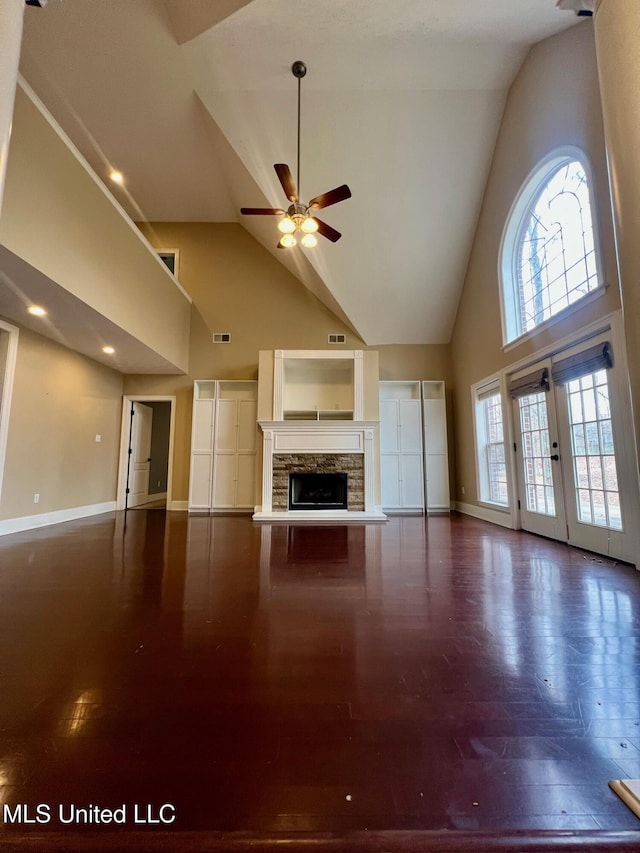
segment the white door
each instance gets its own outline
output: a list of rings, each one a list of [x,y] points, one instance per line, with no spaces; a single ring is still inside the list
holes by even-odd
[[[634,456],[624,444],[626,431],[620,428],[625,418],[624,391],[620,367],[614,363],[606,369],[595,369],[556,385],[560,429],[564,446],[568,448],[563,467],[569,543],[616,558],[633,562],[637,560],[636,550],[638,509],[637,470]],[[571,363],[571,352],[563,354],[565,364]],[[602,345],[602,338],[590,352]]]
[[[151,407],[138,402],[132,402],[131,444],[131,458],[129,484],[128,506],[133,507],[149,501],[149,473],[151,458],[151,443],[153,412]]]
[[[522,529],[559,540],[567,540],[560,448],[554,396],[550,391],[542,389],[519,397],[514,400],[514,417],[516,440],[516,453],[518,476],[518,496]],[[531,373],[541,375],[547,364],[542,364],[531,369]]]

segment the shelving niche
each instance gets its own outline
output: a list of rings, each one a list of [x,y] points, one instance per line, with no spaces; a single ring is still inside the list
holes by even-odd
[[[347,420],[362,420],[362,351],[342,351],[334,354],[323,351],[278,351],[275,356],[274,367],[274,420],[326,421]]]

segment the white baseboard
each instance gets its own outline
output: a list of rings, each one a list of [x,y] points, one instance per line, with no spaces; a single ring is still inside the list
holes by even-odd
[[[456,502],[455,507],[461,513],[492,523],[511,529],[516,529],[514,525],[512,517],[510,513],[492,509],[488,507],[482,506],[472,505],[460,502]]]
[[[72,508],[35,515],[4,520],[0,521],[0,536],[34,529],[114,511],[116,507],[116,501],[109,501],[103,503]]]
[[[188,501],[176,501],[174,500],[170,502],[169,511],[182,511],[187,512],[189,507],[188,506]]]

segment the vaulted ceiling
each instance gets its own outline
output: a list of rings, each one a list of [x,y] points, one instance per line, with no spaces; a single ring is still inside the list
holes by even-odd
[[[238,222],[371,345],[394,343],[445,343],[449,341],[507,91],[531,45],[579,21],[572,13],[559,11],[553,0],[268,0],[52,0],[45,9],[26,9],[21,73],[106,184],[112,166],[124,173],[126,186],[110,188],[135,220]],[[353,198],[322,211],[322,218],[344,234],[338,243],[321,240],[315,249],[276,250],[278,234],[273,217],[241,217],[240,206],[287,206],[272,164],[287,162],[296,173],[297,82],[289,70],[294,60],[303,59],[309,70],[302,84],[301,195],[304,200],[347,182]]]

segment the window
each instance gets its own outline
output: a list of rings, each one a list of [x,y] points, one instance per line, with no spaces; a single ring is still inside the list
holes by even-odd
[[[501,250],[501,273],[504,340],[508,343],[533,330],[598,288],[600,281],[597,249],[592,217],[592,206],[588,168],[581,153],[572,149],[564,153],[557,153],[539,166],[525,184],[514,203],[505,228]]]
[[[502,402],[498,382],[474,390],[479,500],[508,507],[508,494]]]
[[[178,263],[179,265],[179,250],[175,249],[159,249],[161,250],[156,250],[159,257],[173,275],[177,278],[179,273]]]

